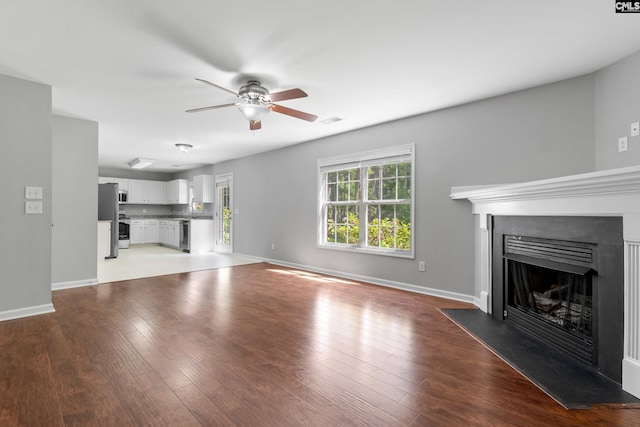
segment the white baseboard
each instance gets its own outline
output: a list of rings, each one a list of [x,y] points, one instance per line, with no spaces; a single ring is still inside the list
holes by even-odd
[[[282,261],[273,259],[258,258],[258,257],[239,254],[234,254],[243,257],[258,259],[273,264],[324,274],[330,275],[342,278],[356,280],[382,286],[409,291],[426,295],[439,297],[452,300],[464,302],[480,306],[478,299],[474,296],[447,291],[421,286],[371,277],[347,273],[338,271]]]
[[[633,359],[629,357],[624,357],[622,365],[622,389],[640,399],[640,361]]]
[[[73,288],[79,287],[90,286],[98,284],[99,282],[97,278],[93,279],[88,279],[76,281],[63,282],[53,283],[52,288],[53,291],[57,290]]]
[[[27,317],[49,313],[55,312],[54,305],[50,303],[48,304],[34,306],[18,309],[9,310],[0,312],[0,321],[4,321]]]

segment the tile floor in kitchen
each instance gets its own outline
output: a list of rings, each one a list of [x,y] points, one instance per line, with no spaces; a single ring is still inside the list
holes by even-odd
[[[261,262],[260,260],[228,254],[216,253],[191,254],[157,245],[136,245],[126,249],[120,249],[118,258],[112,259],[107,259],[98,262],[98,277],[99,283],[105,283],[147,277],[210,269]]]

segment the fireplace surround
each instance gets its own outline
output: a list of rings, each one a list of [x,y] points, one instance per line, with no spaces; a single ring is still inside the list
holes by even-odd
[[[472,204],[472,212],[476,217],[475,246],[477,263],[476,270],[476,290],[475,301],[481,310],[496,316],[497,302],[505,296],[493,287],[493,277],[497,274],[502,274],[503,259],[498,269],[495,264],[493,225],[495,217],[545,217],[554,218],[577,217],[613,217],[622,222],[622,306],[615,327],[622,332],[622,344],[620,352],[611,356],[613,368],[609,368],[602,359],[609,357],[607,352],[597,354],[597,368],[620,372],[622,390],[640,398],[640,166],[631,167],[514,184],[460,187],[453,187],[450,197],[455,200],[469,200]],[[597,287],[601,282],[601,271],[591,277]],[[608,334],[596,330],[596,339],[602,341]],[[557,237],[549,234],[548,238],[553,239]],[[613,377],[617,374],[607,373]]]
[[[620,383],[622,378],[623,330],[623,228],[622,217],[550,216],[492,216],[492,313],[495,318],[506,321],[572,356],[583,363],[593,366],[606,376]]]

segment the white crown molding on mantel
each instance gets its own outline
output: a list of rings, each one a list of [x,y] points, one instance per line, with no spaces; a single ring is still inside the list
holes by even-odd
[[[514,184],[457,187],[453,187],[450,196],[453,200],[468,199],[473,203],[473,213],[544,215],[563,214],[592,215],[612,215],[633,212],[640,212],[640,198],[634,200],[640,193],[640,166],[623,168]]]
[[[476,273],[479,305],[484,312],[491,313],[492,249],[492,216],[501,215],[580,216],[619,216],[623,218],[624,262],[624,345],[622,367],[622,389],[640,398],[640,166],[629,167],[515,184],[463,187],[452,187],[450,198],[454,200],[468,199],[472,204],[472,213],[479,215],[477,230],[476,251],[480,258],[479,269]]]

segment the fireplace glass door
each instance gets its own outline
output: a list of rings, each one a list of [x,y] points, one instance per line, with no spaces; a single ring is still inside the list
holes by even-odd
[[[509,260],[509,289],[507,293],[509,306],[529,313],[563,328],[572,331],[582,334],[588,337],[592,337],[592,322],[593,300],[590,275],[558,270],[511,260]]]
[[[505,254],[506,273],[505,306],[505,319],[543,340],[575,357],[588,363],[593,363],[594,319],[594,302],[592,284],[592,270],[588,267],[569,264],[515,254]]]

